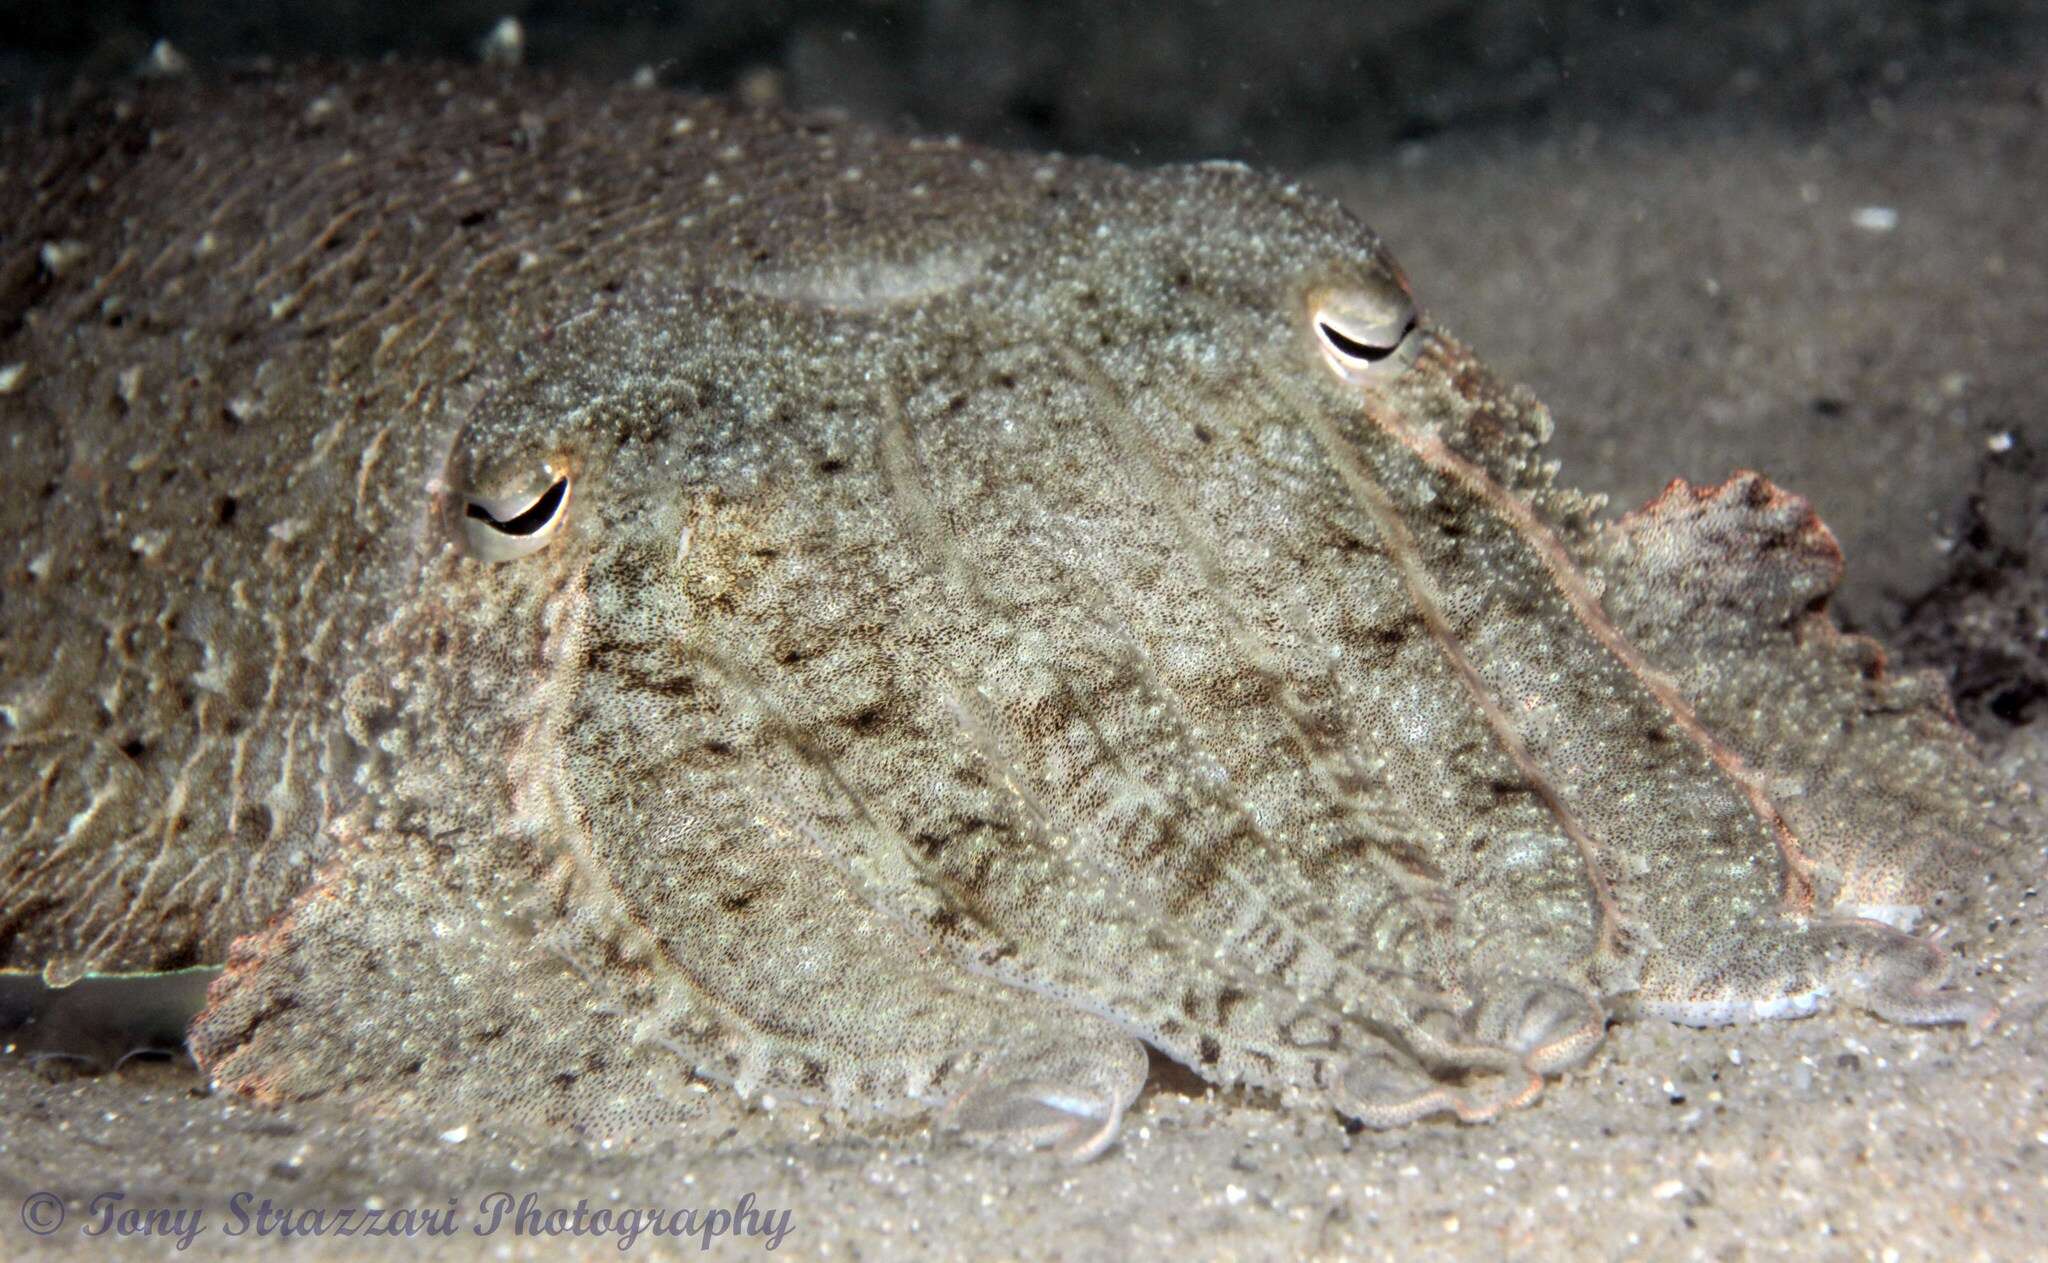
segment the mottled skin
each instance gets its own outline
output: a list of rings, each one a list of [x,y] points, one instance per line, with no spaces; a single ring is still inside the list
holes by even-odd
[[[1375,1124],[1498,1114],[1592,1051],[1615,1013],[1707,1023],[1808,1012],[1833,994],[1904,1022],[1988,1022],[1914,919],[1962,897],[2006,839],[1995,786],[1927,680],[1890,678],[1874,645],[1839,634],[1821,611],[1840,557],[1806,506],[1751,475],[1665,497],[1607,528],[1539,457],[1550,418],[1423,318],[1375,236],[1329,202],[1233,166],[1157,170],[975,150],[655,93],[392,69],[129,92],[7,140],[0,206],[8,495],[0,550],[0,962],[51,976],[228,961],[192,1043],[219,1084],[274,1099],[343,1091],[621,1128],[675,1118],[692,1077],[876,1111],[928,1109],[1097,1151],[1144,1080],[1143,1040],[1217,1083],[1256,1085]]]

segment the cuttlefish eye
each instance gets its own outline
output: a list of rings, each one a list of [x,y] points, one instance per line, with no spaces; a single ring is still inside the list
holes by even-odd
[[[1386,276],[1355,284],[1318,287],[1309,294],[1308,316],[1324,358],[1342,377],[1353,381],[1398,373],[1412,361],[1419,342],[1415,334],[1419,317],[1413,300],[1396,278]]]
[[[453,506],[459,509],[461,538],[468,555],[483,562],[504,562],[540,551],[558,532],[567,515],[571,486],[568,474],[544,467],[513,489],[494,495],[463,493]]]

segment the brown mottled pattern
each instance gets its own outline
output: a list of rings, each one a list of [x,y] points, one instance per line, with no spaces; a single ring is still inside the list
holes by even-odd
[[[1985,1024],[1995,1014],[1913,923],[1948,919],[2009,833],[2011,813],[1928,681],[1888,677],[1875,646],[1837,633],[1822,610],[1839,557],[1806,506],[1753,475],[1667,496],[1609,528],[1540,458],[1550,418],[1415,310],[1379,241],[1330,202],[1234,166],[1157,170],[974,150],[659,93],[387,68],[128,90],[7,138],[0,192],[0,376],[10,470],[0,551],[0,961],[52,977],[227,961],[193,1045],[220,1084],[276,1100],[344,1090],[627,1129],[684,1117],[693,1080],[1010,1129],[1097,1152],[1144,1080],[1143,1040],[1218,1083],[1254,1085],[1383,1126],[1442,1112],[1491,1118],[1594,1050],[1610,1014],[1708,1023],[1800,1014],[1838,996],[1904,1022]]]

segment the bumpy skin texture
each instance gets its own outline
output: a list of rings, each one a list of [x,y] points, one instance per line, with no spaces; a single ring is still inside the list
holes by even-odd
[[[1374,1124],[1498,1114],[1592,1051],[1615,1012],[1707,1023],[1808,1012],[1832,993],[1907,1022],[1984,1024],[1990,1003],[1946,986],[1946,955],[1911,922],[1957,903],[2008,839],[1994,785],[1927,680],[1888,678],[1874,645],[1841,636],[1821,611],[1840,558],[1808,508],[1753,475],[1666,496],[1609,528],[1539,458],[1549,416],[1423,318],[1375,236],[1329,202],[1233,166],[1157,170],[973,150],[661,94],[392,69],[135,92],[6,143],[4,310],[8,455],[0,680],[0,961],[52,975],[227,960],[192,1045],[221,1085],[279,1100],[335,1091],[519,1110],[606,1130],[671,1120],[692,1077],[881,1112],[924,1109],[1097,1152],[1145,1078],[1141,1039],[1217,1083],[1255,1085]],[[488,562],[492,530],[561,480],[558,529],[525,555]]]

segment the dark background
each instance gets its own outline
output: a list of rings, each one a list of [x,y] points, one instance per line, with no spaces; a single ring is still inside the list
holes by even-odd
[[[161,37],[201,65],[250,58],[474,58],[483,36],[505,15],[523,23],[527,64],[621,78],[646,65],[667,85],[776,94],[798,107],[838,106],[877,122],[1012,144],[1148,159],[1229,155],[1285,165],[1365,158],[1390,144],[1477,129],[1566,127],[1586,123],[1649,125],[1706,113],[1800,129],[1981,66],[2027,59],[2048,41],[2048,5],[2038,0],[1534,0],[1492,3],[1449,0],[1105,2],[1101,0],[706,0],[337,0],[327,3],[250,0],[13,0],[0,6],[0,105],[15,107],[82,74],[106,78],[131,71]]]

